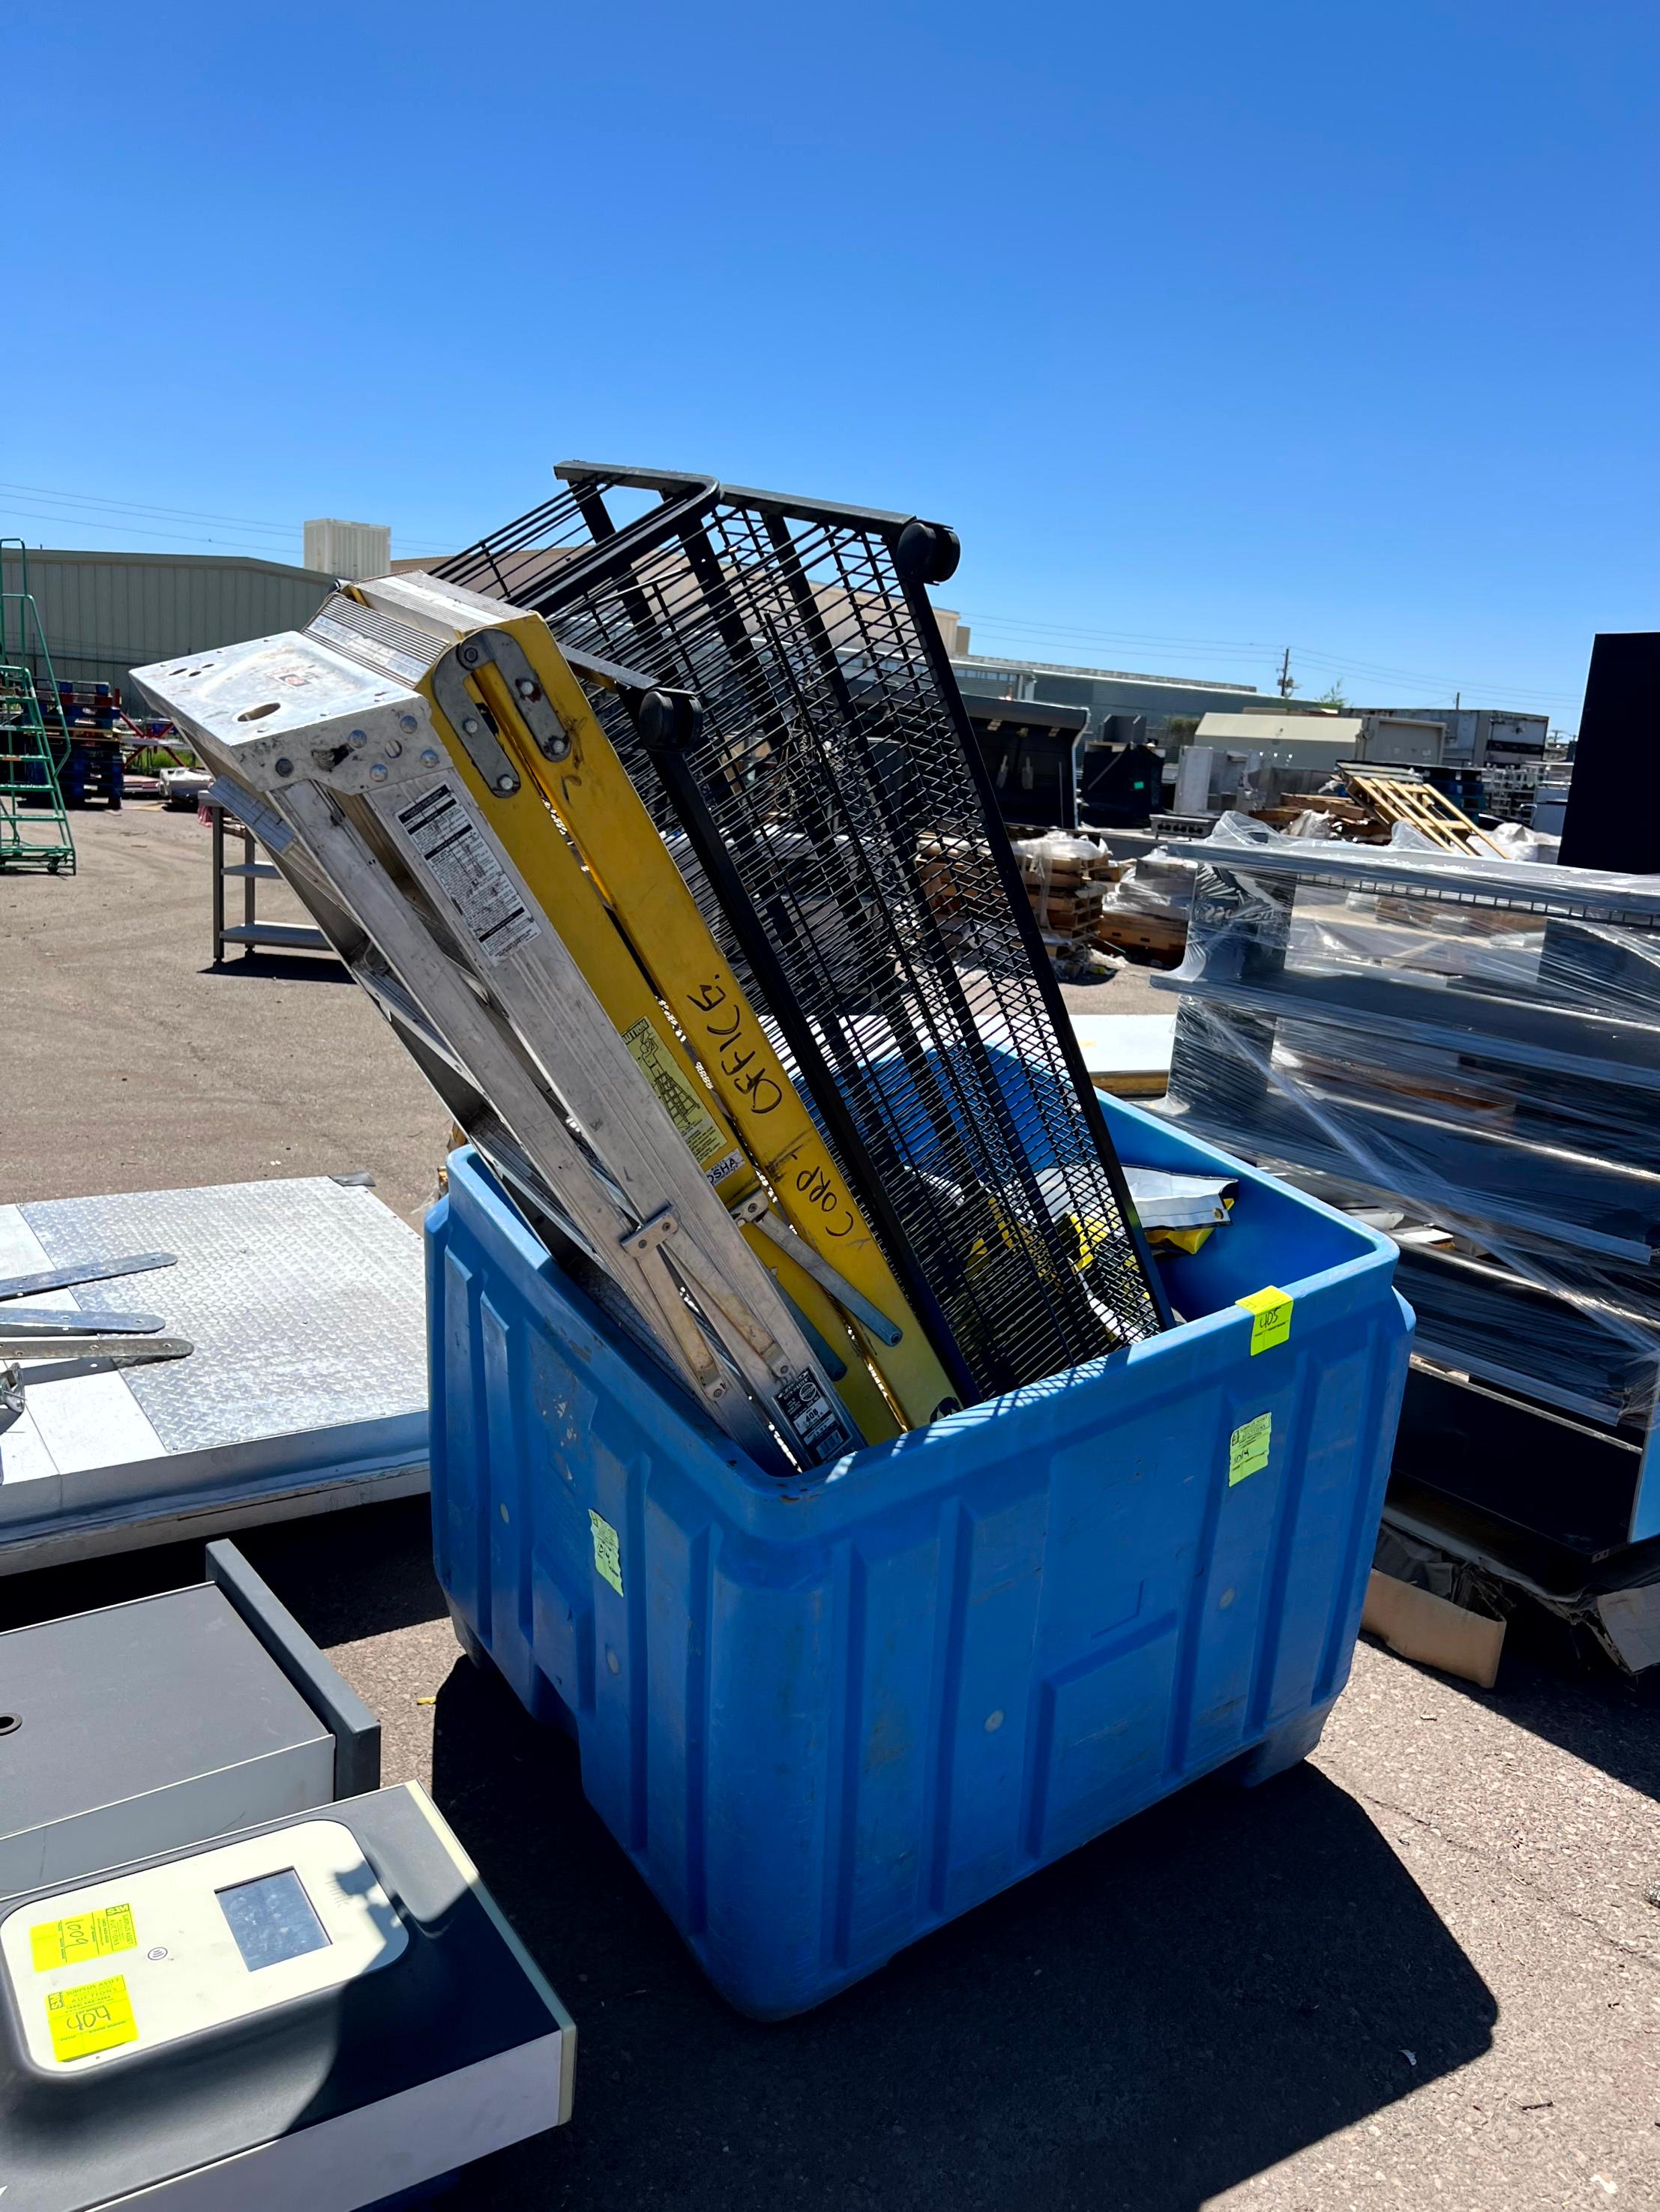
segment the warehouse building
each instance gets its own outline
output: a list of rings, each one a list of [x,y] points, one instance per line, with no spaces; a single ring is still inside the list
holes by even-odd
[[[128,709],[142,716],[149,710],[131,684],[131,668],[236,641],[306,626],[334,583],[333,574],[250,557],[31,549],[27,555],[27,586],[36,602],[54,673],[59,682],[112,684],[123,692]],[[10,593],[21,586],[22,563],[9,551],[6,556],[4,589]]]
[[[1083,734],[1089,738],[1137,738],[1155,744],[1190,735],[1198,719],[1209,711],[1246,710],[1256,701],[1287,714],[1315,710],[1293,700],[1276,701],[1246,684],[958,653],[952,658],[962,691],[975,697],[1029,702],[1084,708],[1089,719]],[[1140,723],[1135,729],[1122,725],[1117,718]]]

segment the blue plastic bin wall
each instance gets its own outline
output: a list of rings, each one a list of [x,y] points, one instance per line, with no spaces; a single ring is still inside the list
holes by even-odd
[[[534,1712],[575,1731],[585,1791],[727,1999],[757,2017],[799,2012],[882,1964],[898,1948],[1204,1771],[1249,1753],[1241,1771],[1259,1779],[1310,1749],[1351,1660],[1406,1370],[1412,1316],[1392,1290],[1393,1248],[1367,1231],[1118,1103],[1105,1102],[1122,1156],[1150,1166],[1238,1175],[1233,1222],[1170,1272],[1182,1326],[1146,1344],[858,1454],[814,1483],[770,1481],[609,1332],[468,1152],[452,1159],[449,1193],[429,1218],[433,1495],[437,1568],[458,1621]],[[1290,1337],[1252,1353],[1254,1316],[1232,1301],[1272,1284],[1294,1299]]]

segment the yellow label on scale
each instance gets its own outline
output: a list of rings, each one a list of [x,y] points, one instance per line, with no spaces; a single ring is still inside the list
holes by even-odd
[[[139,2039],[125,1977],[117,1976],[49,1995],[46,2002],[53,2056],[62,2063]]]
[[[124,1903],[32,1926],[30,1932],[32,1965],[37,1973],[82,1963],[136,1948],[137,1941],[131,1906]]]

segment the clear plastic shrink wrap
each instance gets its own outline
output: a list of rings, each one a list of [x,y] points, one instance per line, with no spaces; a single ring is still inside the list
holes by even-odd
[[[1423,851],[1407,840],[1374,849],[1282,838],[1237,816],[1205,842],[1177,848],[1200,862],[1184,964],[1160,984],[1182,993],[1167,1114],[1389,1232],[1402,1245],[1397,1285],[1417,1311],[1419,1357],[1639,1440],[1653,1419],[1660,1337],[1660,881]]]

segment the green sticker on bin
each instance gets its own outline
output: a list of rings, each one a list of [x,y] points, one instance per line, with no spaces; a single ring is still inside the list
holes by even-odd
[[[1231,1431],[1229,1441],[1228,1481],[1231,1487],[1267,1466],[1270,1455],[1272,1413],[1263,1413]]]
[[[1250,1312],[1254,1317],[1249,1352],[1253,1356],[1280,1345],[1289,1338],[1294,1304],[1292,1297],[1274,1286],[1268,1286],[1260,1291],[1236,1300],[1236,1304]]]
[[[600,1575],[619,1595],[624,1595],[620,1553],[620,1541],[617,1532],[600,1514],[591,1509],[589,1513],[595,1567]]]

